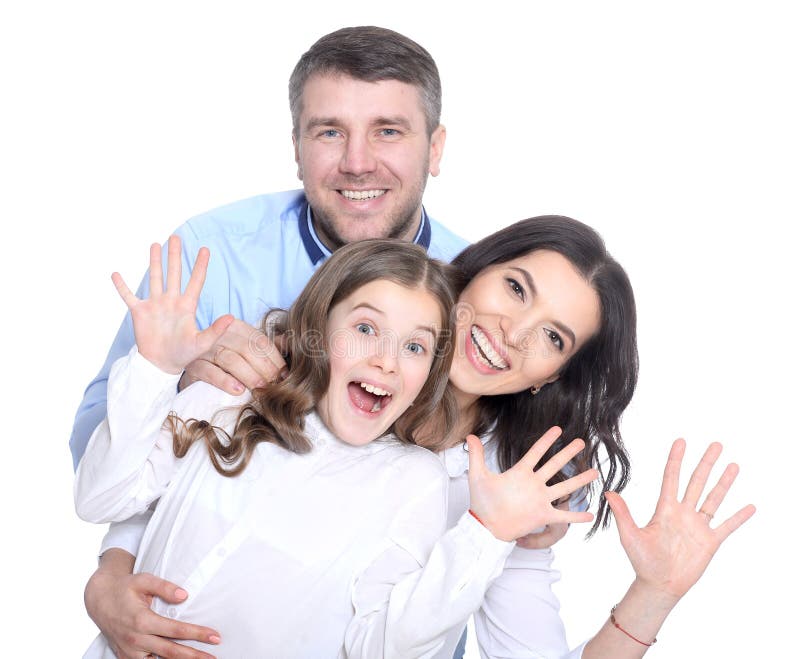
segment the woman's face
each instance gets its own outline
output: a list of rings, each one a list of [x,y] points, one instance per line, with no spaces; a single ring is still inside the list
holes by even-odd
[[[469,284],[460,295],[457,309],[456,342],[450,380],[458,393],[473,397],[519,392],[534,386],[538,388],[557,379],[560,372],[567,362],[600,327],[600,303],[597,293],[564,256],[550,250],[537,250],[519,258],[483,269]]]

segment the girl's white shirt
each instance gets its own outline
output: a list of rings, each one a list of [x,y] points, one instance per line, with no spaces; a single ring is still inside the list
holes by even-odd
[[[161,615],[215,627],[224,641],[212,650],[218,656],[347,657],[451,657],[466,621],[473,612],[482,657],[580,657],[582,647],[569,654],[551,583],[558,579],[551,550],[524,550],[496,539],[468,514],[467,453],[459,446],[437,455],[386,437],[359,448],[334,438],[314,413],[306,417],[306,431],[314,449],[301,456],[269,443],[259,444],[248,467],[238,478],[223,477],[214,469],[200,441],[181,459],[174,458],[171,433],[162,428],[170,410],[180,418],[209,420],[230,432],[247,394],[236,398],[201,382],[176,395],[177,377],[161,372],[134,350],[114,365],[109,382],[108,417],[95,431],[76,474],[75,501],[80,516],[94,522],[131,520],[115,526],[121,535],[141,537],[134,571],[148,572],[182,585],[191,595],[182,605],[168,605],[155,598],[152,608]],[[102,636],[98,636],[85,657],[114,657]],[[488,464],[497,469],[495,441],[484,438]],[[103,547],[118,546],[111,532]],[[149,506],[159,500],[150,520]]]

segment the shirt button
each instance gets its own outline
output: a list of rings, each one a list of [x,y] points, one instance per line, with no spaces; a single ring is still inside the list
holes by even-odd
[[[175,618],[177,615],[177,609],[174,607],[169,607],[167,610],[167,615],[172,618]]]

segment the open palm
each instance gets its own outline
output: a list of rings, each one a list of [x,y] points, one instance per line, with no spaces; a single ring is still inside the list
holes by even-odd
[[[678,500],[679,477],[686,444],[682,439],[673,443],[665,469],[661,491],[654,515],[648,524],[641,528],[636,526],[624,501],[619,494],[608,492],[606,496],[615,517],[621,541],[635,571],[637,580],[678,600],[697,582],[724,540],[755,513],[755,506],[747,505],[714,529],[709,524],[738,474],[738,465],[729,464],[698,510],[698,503],[705,487],[710,473],[722,450],[720,443],[714,443],[709,446],[692,475],[682,500]]]
[[[200,249],[185,291],[181,294],[181,245],[179,237],[172,235],[168,243],[167,275],[165,288],[163,280],[161,245],[153,244],[150,249],[150,298],[139,299],[127,286],[119,273],[112,273],[112,281],[131,313],[136,343],[140,354],[166,373],[180,374],[184,367],[209,349],[234,319],[231,315],[221,316],[206,330],[198,331],[195,318],[197,305],[204,281],[210,255],[207,248]]]

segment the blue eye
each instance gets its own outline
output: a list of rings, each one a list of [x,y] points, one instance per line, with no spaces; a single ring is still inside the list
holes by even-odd
[[[366,323],[358,323],[355,327],[357,332],[367,335],[371,335],[375,334],[374,328],[370,325]]]
[[[339,134],[338,130],[332,129],[327,129],[321,133],[322,138],[323,137],[330,138],[334,138],[338,136]]]
[[[381,134],[384,136],[388,136],[390,137],[400,135],[400,133],[397,129],[391,128],[385,128],[381,130]]]
[[[406,346],[408,351],[414,354],[425,354],[425,348],[421,344],[417,343],[411,343]]]
[[[561,353],[564,348],[564,343],[562,339],[559,334],[551,330],[545,329],[545,333],[548,338],[557,348]]]

